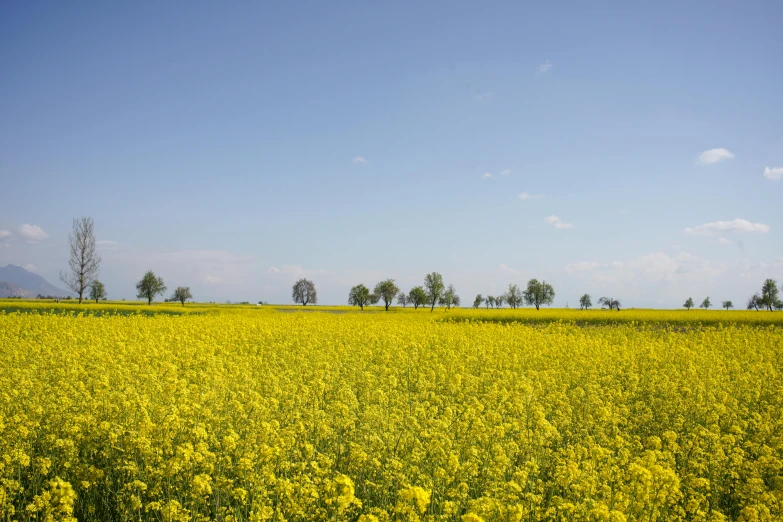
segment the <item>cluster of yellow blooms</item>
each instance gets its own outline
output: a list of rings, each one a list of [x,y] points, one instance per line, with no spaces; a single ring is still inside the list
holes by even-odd
[[[577,324],[576,311],[548,311],[557,321],[544,324],[520,322],[530,311],[456,311],[448,313],[285,313],[267,308],[191,307],[199,313],[146,315],[115,312],[105,314],[0,312],[0,521],[133,521],[391,520],[454,521],[758,521],[783,519],[783,325],[777,320],[750,324],[746,312],[710,312],[709,325],[683,319],[649,322],[652,312],[621,311],[624,324]]]

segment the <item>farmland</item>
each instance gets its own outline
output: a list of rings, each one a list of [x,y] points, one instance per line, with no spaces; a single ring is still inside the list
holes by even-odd
[[[79,305],[5,301],[0,304],[0,520],[302,520],[609,520],[781,520],[783,511],[783,315],[771,312],[675,311],[484,310],[360,312],[346,307],[306,308],[334,313],[281,313],[282,308],[245,306],[101,304]]]

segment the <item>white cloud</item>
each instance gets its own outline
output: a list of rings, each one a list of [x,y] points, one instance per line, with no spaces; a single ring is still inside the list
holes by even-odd
[[[16,232],[29,243],[33,243],[47,239],[49,236],[39,226],[35,225],[27,224],[22,224]]]
[[[714,149],[706,150],[699,155],[698,160],[701,164],[709,165],[717,163],[723,160],[732,159],[736,156],[725,148],[716,148]]]
[[[280,271],[280,269],[279,269],[274,266],[270,266],[267,271],[267,273],[272,274],[281,272]]]
[[[13,237],[13,235],[10,231],[6,230],[0,230],[0,247],[6,247],[10,246],[10,242]]]
[[[733,245],[734,243],[724,237],[720,237],[717,239],[717,243],[723,245]]]
[[[39,269],[40,268],[36,265],[32,264],[26,264],[21,267],[25,269],[26,270],[32,272],[37,272]]]
[[[489,172],[484,172],[482,175],[482,179],[490,179],[495,177]]]
[[[506,264],[502,262],[499,266],[499,269],[505,272],[507,272],[515,275],[520,273],[519,270],[510,267]]]
[[[507,176],[513,173],[511,169],[503,169],[505,170],[501,170],[499,174],[502,176]]]
[[[493,97],[493,93],[488,91],[488,92],[474,94],[473,97],[474,100],[481,101],[488,99],[490,99]]]
[[[689,227],[684,229],[685,234],[706,236],[718,234],[724,232],[747,233],[767,233],[770,227],[762,223],[752,223],[744,219],[737,218],[731,221],[719,221],[707,223],[694,227]]]
[[[783,167],[779,167],[775,168],[766,167],[764,172],[764,176],[769,179],[774,180],[780,180],[783,176]]]
[[[223,279],[222,278],[218,276],[206,275],[204,279],[207,284],[213,284],[222,283]]]
[[[553,215],[544,219],[545,222],[559,229],[571,229],[575,227],[572,223],[563,222],[557,215]]]
[[[518,198],[521,200],[535,200],[542,199],[545,197],[541,194],[530,194],[527,192],[523,192],[518,194]]]
[[[364,157],[360,156],[356,156],[352,159],[352,163],[357,164],[365,164],[368,162],[367,161]]]
[[[552,69],[554,65],[548,60],[546,60],[546,61],[538,66],[536,77],[547,73]]]

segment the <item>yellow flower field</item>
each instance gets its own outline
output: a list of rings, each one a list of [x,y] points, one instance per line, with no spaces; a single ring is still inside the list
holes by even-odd
[[[192,521],[329,520],[459,520],[742,521],[783,520],[783,314],[752,312],[695,312],[536,310],[359,312],[334,307],[330,313],[289,313],[266,307],[188,306],[156,305],[157,316],[135,313],[148,307],[117,304],[48,307],[32,302],[0,306],[0,520]]]

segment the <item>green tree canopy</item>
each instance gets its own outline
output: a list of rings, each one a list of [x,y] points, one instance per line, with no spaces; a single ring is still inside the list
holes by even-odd
[[[149,300],[148,301],[148,305],[150,305],[152,301],[157,295],[161,295],[166,291],[166,287],[162,279],[162,278],[156,276],[152,270],[148,270],[140,281],[136,285],[137,293],[137,297]]]
[[[348,303],[353,306],[359,306],[363,310],[364,306],[370,303],[370,298],[371,296],[370,291],[364,284],[360,284],[351,288],[348,299]]]
[[[429,301],[431,305],[431,311],[433,311],[435,305],[439,303],[443,295],[445,288],[442,275],[436,272],[425,275],[425,282],[424,287],[426,290]]]
[[[528,283],[524,295],[524,299],[527,304],[535,306],[538,311],[541,305],[548,304],[552,304],[554,300],[555,294],[553,287],[544,281],[539,282],[537,279],[531,279]]]
[[[400,290],[395,284],[393,279],[388,279],[378,283],[375,287],[374,292],[383,301],[387,312],[389,307],[393,302],[394,298]]]

